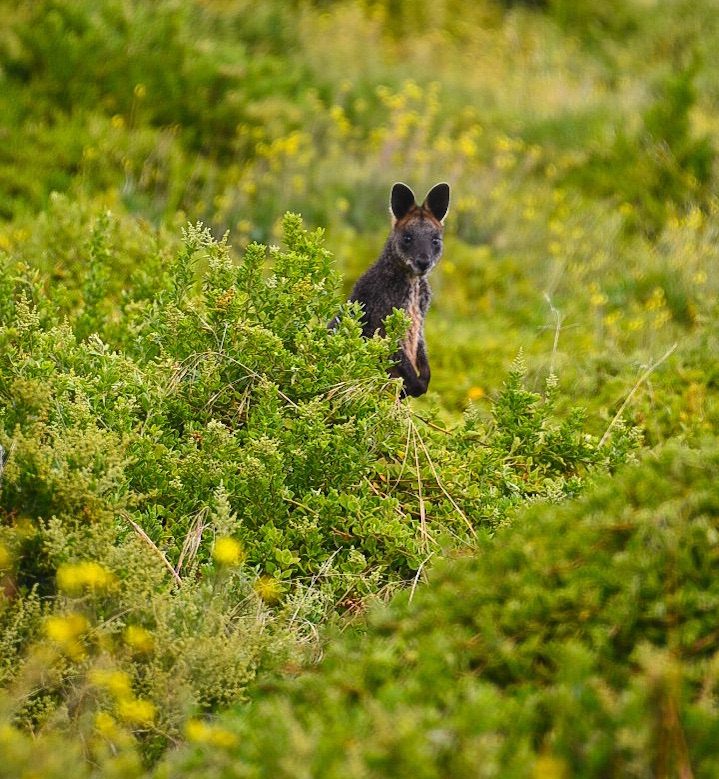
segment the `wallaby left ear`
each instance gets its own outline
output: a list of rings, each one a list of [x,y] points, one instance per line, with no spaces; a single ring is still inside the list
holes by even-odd
[[[390,210],[393,220],[393,224],[405,217],[415,205],[415,196],[411,188],[405,184],[398,182],[393,185],[390,198]]]
[[[449,209],[450,195],[450,186],[446,183],[439,183],[432,188],[428,193],[423,204],[440,223],[443,223]]]

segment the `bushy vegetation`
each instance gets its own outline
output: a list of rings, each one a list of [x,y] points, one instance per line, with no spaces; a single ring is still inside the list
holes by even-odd
[[[111,276],[106,261],[123,250],[112,246],[109,216],[99,216],[86,245],[88,271],[80,291],[52,281],[54,303],[34,268],[5,266],[2,276],[3,316],[1,378],[4,465],[1,488],[8,600],[5,616],[9,632],[4,655],[5,681],[28,686],[15,716],[33,728],[43,727],[65,707],[105,711],[96,690],[110,684],[109,709],[131,725],[144,726],[152,743],[177,733],[188,712],[214,709],[242,697],[265,652],[274,647],[256,613],[279,604],[291,618],[286,630],[325,620],[331,611],[360,608],[365,598],[412,579],[443,544],[472,545],[477,534],[503,524],[514,507],[526,500],[574,495],[593,467],[614,468],[637,446],[637,438],[619,426],[605,443],[586,433],[579,408],[562,420],[551,419],[553,384],[544,398],[523,388],[521,365],[512,370],[485,423],[473,411],[451,432],[422,419],[398,400],[398,386],[384,378],[393,340],[363,340],[356,307],[331,331],[326,324],[340,308],[336,279],[318,233],[306,233],[295,215],[284,218],[286,249],[272,248],[272,274],[263,276],[266,248],[253,243],[240,264],[202,226],[188,227],[176,258],[165,264],[151,257],[125,288],[112,317],[103,283]],[[54,673],[34,691],[36,654],[49,640],[55,651],[44,658]],[[63,307],[80,293],[73,329]],[[145,705],[136,721],[122,711]],[[111,684],[117,674],[124,685],[116,696]],[[404,322],[397,316],[395,340]]]
[[[320,668],[269,688],[254,705],[238,707],[218,723],[235,741],[214,751],[205,741],[173,758],[171,769],[190,776],[281,776],[564,777],[715,776],[719,767],[716,747],[719,725],[716,708],[718,638],[714,623],[719,594],[717,579],[717,449],[698,452],[672,448],[597,486],[590,496],[560,508],[536,505],[496,539],[484,539],[479,553],[437,565],[426,587],[395,597],[390,607],[375,611],[367,633],[348,632],[334,637]]]
[[[719,212],[716,201],[719,38],[711,3],[681,2],[542,3],[197,1],[18,2],[8,2],[0,38],[0,739],[0,776],[527,776],[713,776],[716,772],[716,565],[717,279]],[[435,298],[426,329],[433,376],[428,397],[404,402],[385,368],[406,323],[397,313],[385,339],[362,340],[357,308],[343,303],[355,277],[379,252],[388,227],[385,202],[395,179],[423,188],[444,179],[453,186],[444,257],[433,277]]]

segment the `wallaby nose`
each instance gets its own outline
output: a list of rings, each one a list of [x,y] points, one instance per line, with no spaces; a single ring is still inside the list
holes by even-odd
[[[431,264],[431,258],[424,256],[420,256],[415,259],[415,263],[418,269],[421,273],[425,273],[429,268]]]

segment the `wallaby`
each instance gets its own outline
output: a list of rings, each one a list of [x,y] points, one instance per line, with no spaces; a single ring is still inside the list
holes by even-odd
[[[443,247],[443,223],[449,208],[450,190],[448,183],[439,183],[430,190],[421,206],[416,204],[414,192],[404,183],[395,183],[391,190],[390,205],[392,228],[381,255],[356,283],[349,298],[363,305],[363,337],[370,338],[377,332],[385,336],[384,320],[395,309],[404,309],[410,320],[410,325],[397,353],[389,376],[403,379],[403,395],[418,396],[426,393],[431,376],[424,336],[424,321],[432,295],[426,276],[441,258]]]

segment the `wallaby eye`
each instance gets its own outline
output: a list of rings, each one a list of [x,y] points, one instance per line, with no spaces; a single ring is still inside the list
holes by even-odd
[[[435,236],[432,238],[432,242],[433,246],[437,247],[441,244],[441,240],[439,236]]]
[[[410,234],[406,234],[404,235],[403,236],[403,243],[406,247],[407,246],[411,245],[412,241],[412,237]]]

